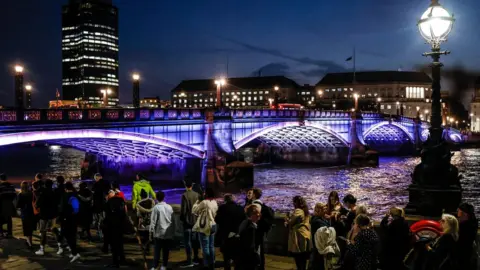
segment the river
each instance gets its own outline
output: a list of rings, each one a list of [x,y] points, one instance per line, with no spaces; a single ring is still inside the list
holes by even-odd
[[[342,198],[346,193],[351,193],[358,198],[359,203],[366,204],[372,214],[376,218],[382,217],[390,207],[397,206],[404,207],[408,201],[408,195],[407,188],[411,181],[410,175],[415,165],[419,163],[419,158],[411,157],[382,157],[378,168],[351,168],[344,166],[323,168],[303,166],[284,166],[256,167],[254,172],[255,178],[255,185],[263,190],[263,201],[278,211],[287,211],[291,209],[291,201],[293,196],[298,195],[304,196],[312,209],[316,202],[325,202],[330,191],[337,190]],[[84,153],[74,149],[55,146],[41,147],[9,146],[0,148],[0,172],[6,173],[13,182],[18,184],[23,180],[32,180],[36,172],[42,172],[48,177],[63,175],[68,179],[78,179],[80,174],[80,164],[84,157]],[[477,214],[480,214],[480,183],[478,179],[480,175],[480,149],[465,149],[454,153],[452,163],[456,165],[463,176],[462,183],[464,190],[463,196],[464,200],[476,206]],[[179,192],[172,192],[167,201],[178,204]],[[124,186],[127,197],[130,197],[130,187]],[[237,199],[243,199],[243,195],[238,195]]]

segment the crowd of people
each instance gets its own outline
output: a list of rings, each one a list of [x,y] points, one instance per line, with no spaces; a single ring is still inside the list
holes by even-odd
[[[412,233],[401,208],[392,207],[381,221],[379,227],[375,229],[366,206],[357,204],[357,199],[351,194],[346,194],[341,202],[338,192],[332,191],[326,203],[315,203],[312,214],[305,198],[296,195],[292,200],[292,211],[286,214],[283,225],[288,229],[288,250],[299,270],[330,270],[334,269],[355,270],[394,269],[435,270],[476,269],[476,255],[475,242],[478,225],[473,206],[463,202],[458,208],[457,217],[444,213],[440,221],[438,237],[426,237]],[[173,207],[164,201],[165,195],[162,191],[154,192],[150,184],[142,175],[138,175],[133,187],[132,204],[134,223],[128,211],[125,196],[116,182],[109,183],[96,173],[92,188],[85,182],[81,182],[77,189],[72,182],[60,176],[53,181],[37,174],[32,182],[22,181],[19,194],[3,173],[0,177],[0,237],[12,237],[12,217],[18,214],[21,218],[27,247],[33,249],[32,236],[36,230],[40,235],[40,246],[34,253],[39,256],[46,255],[49,236],[53,236],[57,244],[56,254],[61,255],[68,250],[70,262],[74,262],[81,258],[77,248],[77,235],[88,241],[94,241],[91,234],[92,224],[97,233],[96,238],[103,242],[103,252],[112,254],[112,263],[106,267],[117,268],[126,260],[123,245],[124,234],[132,227],[137,234],[144,254],[148,255],[153,244],[153,256],[152,269],[167,269],[170,250],[174,245],[176,226]],[[223,203],[219,206],[212,189],[194,190],[194,183],[187,178],[184,183],[186,188],[181,198],[180,220],[183,230],[186,260],[180,268],[190,268],[201,264],[206,269],[215,269],[215,246],[219,246],[224,258],[224,269],[265,270],[265,245],[267,237],[274,226],[278,226],[273,209],[261,201],[263,192],[256,187],[247,191],[244,205],[240,205],[231,194],[225,194]],[[202,259],[198,256],[201,248]],[[5,223],[7,231],[2,230]]]

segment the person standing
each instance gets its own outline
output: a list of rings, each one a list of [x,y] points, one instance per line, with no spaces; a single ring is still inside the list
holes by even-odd
[[[295,196],[293,199],[294,212],[290,217],[286,217],[285,224],[289,228],[288,250],[292,255],[294,257],[296,266],[298,270],[306,270],[307,265],[307,261],[310,257],[311,245],[311,237],[310,216],[307,204],[304,198],[300,196]]]
[[[135,210],[137,203],[137,202],[141,200],[140,194],[141,190],[145,190],[149,196],[150,196],[154,199],[156,199],[156,196],[154,191],[149,181],[147,181],[143,175],[139,174],[136,175],[136,180],[134,183],[132,194],[132,206]]]
[[[57,254],[58,255],[63,254],[62,242],[64,237],[66,239],[68,247],[71,252],[70,258],[72,263],[79,259],[80,255],[77,250],[77,215],[80,209],[80,204],[78,199],[75,193],[75,189],[72,182],[68,182],[64,185],[65,189],[65,194],[63,195],[60,209],[59,213],[59,217],[61,224],[61,232],[57,240],[59,248]]]
[[[478,222],[475,213],[473,205],[466,203],[462,203],[459,207],[457,213],[458,218],[459,222],[459,228],[458,249],[457,253],[459,254],[458,263],[459,261],[459,269],[471,270],[476,269],[477,262],[474,253],[474,243],[476,239],[477,234]]]
[[[111,248],[112,254],[112,264],[106,266],[109,268],[120,268],[120,262],[125,261],[124,248],[123,233],[124,229],[124,225],[127,218],[126,208],[126,204],[124,200],[119,196],[115,196],[115,192],[110,192],[108,200],[105,206],[105,230],[108,230],[108,237],[104,239],[108,239],[107,246],[109,243]]]
[[[49,179],[44,181],[44,187],[39,189],[38,196],[36,200],[35,206],[39,211],[39,228],[41,235],[41,240],[40,249],[34,254],[43,256],[45,253],[45,247],[47,240],[47,232],[52,229],[53,221],[55,218],[58,211],[58,206],[54,191],[53,190],[53,181]]]
[[[215,218],[218,208],[217,202],[214,198],[214,192],[212,188],[207,188],[205,192],[205,199],[199,200],[194,204],[192,209],[192,213],[198,217],[196,222],[193,228],[193,231],[198,232],[200,237],[200,241],[202,249],[203,255],[204,268],[214,269],[215,261],[215,257],[214,240],[217,227],[215,222]]]
[[[33,199],[33,194],[29,187],[28,182],[24,181],[21,184],[21,190],[18,196],[16,204],[16,209],[20,209],[21,213],[22,227],[24,236],[26,237],[26,241],[27,245],[30,249],[33,248],[32,244],[32,240],[33,232],[36,226],[32,203]]]
[[[238,254],[237,260],[235,262],[236,267],[234,268],[237,270],[256,270],[260,262],[260,247],[256,237],[257,233],[256,231],[258,227],[257,224],[261,217],[260,211],[257,205],[248,205],[245,209],[247,219],[242,222],[239,227],[239,243],[237,248]]]
[[[175,234],[174,213],[172,207],[168,204],[164,202],[165,195],[162,191],[158,191],[156,197],[158,199],[158,203],[155,205],[151,214],[151,222],[149,228],[150,235],[150,239],[154,241],[154,256],[152,270],[157,269],[159,264],[160,258],[160,252],[162,252],[162,263],[161,270],[166,270],[168,265],[169,253],[171,247],[173,243],[173,239]]]
[[[261,217],[258,223],[258,227],[256,231],[257,235],[257,241],[260,247],[260,264],[258,268],[260,270],[265,270],[265,241],[274,221],[274,216],[275,214],[272,209],[263,203],[260,199],[263,194],[261,189],[255,188],[251,189],[252,193],[252,204],[257,205],[261,214]]]
[[[456,250],[459,237],[459,227],[458,220],[454,216],[447,214],[443,214],[440,222],[443,230],[443,234],[434,241],[433,245],[428,244],[424,246],[428,252],[427,265],[427,269],[452,270],[458,270],[458,262]]]
[[[411,248],[411,232],[408,224],[405,220],[403,210],[400,208],[394,207],[389,210],[389,213],[381,220],[380,227],[384,236],[383,238],[381,256],[381,263],[383,268],[386,269],[398,270],[405,269],[403,261],[405,257]]]
[[[246,194],[245,202],[244,206],[245,208],[251,204],[252,204],[253,198],[253,189],[249,189]]]
[[[93,206],[92,211],[93,209],[94,228],[97,229],[97,235],[100,239],[104,239],[102,229],[103,225],[103,221],[105,217],[104,211],[106,203],[106,197],[110,189],[110,185],[101,175],[97,173],[94,177],[95,182],[92,189],[93,193]],[[104,245],[102,250],[106,253],[108,252],[108,244],[107,240],[104,240]]]
[[[316,203],[314,210],[314,214],[310,221],[311,225],[311,229],[312,249],[310,257],[309,269],[315,270],[319,269],[323,269],[322,267],[324,263],[323,257],[319,253],[316,247],[315,241],[315,235],[318,230],[323,227],[330,227],[330,223],[326,216],[327,210],[327,206],[322,203]]]
[[[79,191],[77,195],[80,203],[80,211],[78,215],[79,219],[79,224],[82,229],[82,234],[85,235],[88,241],[92,241],[92,238],[90,230],[91,225],[93,220],[92,207],[92,192],[88,188],[87,183],[83,182],[79,186]]]
[[[0,174],[0,211],[1,209],[0,216],[0,234],[3,234],[3,224],[7,223],[7,230],[6,237],[9,238],[13,237],[12,228],[13,230],[12,218],[16,212],[14,202],[17,196],[15,188],[12,184],[7,181],[7,176],[4,174]]]
[[[188,268],[198,264],[200,260],[198,256],[199,246],[198,234],[192,231],[193,226],[195,225],[196,219],[192,212],[193,205],[196,203],[199,198],[199,193],[193,191],[193,183],[190,179],[186,179],[185,182],[186,191],[182,194],[181,201],[181,206],[180,219],[183,225],[184,235],[185,248],[187,259],[186,264],[181,266],[181,268]],[[192,261],[192,249],[194,257]]]
[[[114,181],[111,184],[111,191],[112,189],[115,193],[115,196],[117,196],[125,200],[126,201],[125,197],[124,192],[121,191],[118,182]]]
[[[359,214],[354,221],[354,231],[356,236],[353,240],[348,242],[347,251],[345,255],[344,263],[345,269],[364,270],[368,270],[377,269],[377,258],[379,238],[375,232],[370,226],[371,222],[369,217],[363,214]]]
[[[57,202],[57,206],[56,219],[54,223],[54,227],[52,230],[55,235],[57,239],[62,238],[61,233],[61,219],[59,214],[61,210],[61,206],[63,201],[63,197],[65,193],[65,180],[63,176],[57,176],[56,179],[56,186],[53,190],[55,195],[55,198]]]
[[[137,229],[146,255],[148,255],[150,250],[150,245],[149,232],[151,221],[152,211],[155,205],[155,201],[149,197],[145,190],[142,190],[140,195],[141,195],[142,200],[137,203],[137,208],[138,225]]]
[[[233,257],[237,254],[238,242],[238,233],[239,227],[243,220],[245,220],[245,215],[244,208],[236,203],[232,194],[226,194],[224,197],[224,205],[219,206],[215,220],[218,227],[218,232],[217,234],[220,239],[221,247],[221,251],[223,255],[224,261],[224,270],[231,270],[231,260],[237,261],[235,257]]]

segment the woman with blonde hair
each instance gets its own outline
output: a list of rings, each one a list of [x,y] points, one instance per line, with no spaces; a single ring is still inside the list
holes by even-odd
[[[457,264],[457,259],[455,253],[455,249],[459,236],[459,224],[457,219],[453,215],[447,214],[443,214],[440,222],[443,230],[443,234],[438,238],[436,240],[431,246],[427,244],[426,248],[429,254],[428,261],[427,269],[450,270],[454,270],[458,269]]]
[[[295,196],[293,199],[294,213],[285,218],[285,225],[289,228],[288,250],[294,258],[298,270],[306,270],[307,262],[310,256],[311,244],[311,233],[310,216],[307,204],[304,198],[300,196]]]

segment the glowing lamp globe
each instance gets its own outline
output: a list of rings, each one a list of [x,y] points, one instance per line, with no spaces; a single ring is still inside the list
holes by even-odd
[[[433,45],[437,45],[441,42],[445,41],[453,26],[454,20],[453,15],[452,15],[438,3],[438,0],[433,0],[432,3],[424,13],[418,23],[419,30],[424,39],[429,43]]]

